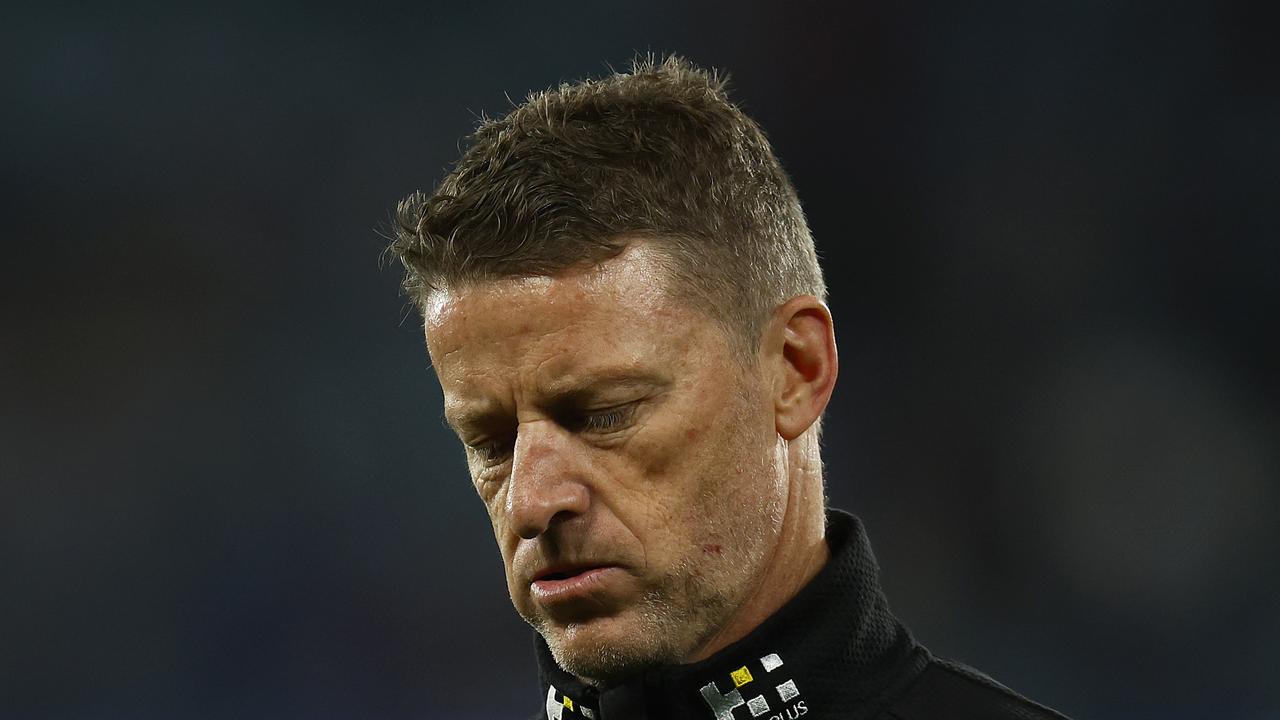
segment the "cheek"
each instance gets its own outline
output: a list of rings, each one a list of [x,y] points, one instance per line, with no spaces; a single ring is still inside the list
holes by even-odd
[[[504,522],[506,502],[505,494],[506,490],[506,483],[477,483],[476,487],[478,496],[484,505],[492,523],[496,530],[500,522]]]
[[[510,568],[518,541],[509,529],[509,524],[505,507],[505,491],[499,490],[483,498],[497,545],[505,567]]]
[[[764,413],[756,413],[746,400],[723,407],[713,422],[686,427],[680,436],[689,443],[685,453],[688,463],[685,471],[697,480],[691,500],[705,519],[704,527],[719,534],[730,534],[764,520],[762,513],[772,515],[779,491],[778,470],[773,452],[775,437]]]
[[[709,525],[719,526],[726,509],[742,502],[736,491],[742,487],[747,465],[734,451],[744,443],[752,443],[753,439],[747,437],[739,416],[729,412],[711,412],[704,407],[671,408],[663,423],[652,423],[629,443],[626,454],[629,478],[625,491],[633,500],[633,506],[647,515],[646,526],[661,529],[664,535],[683,537],[701,547]]]
[[[510,534],[502,532],[495,527],[495,533],[498,538],[499,551],[501,556],[508,593],[514,605],[524,614],[524,607],[528,600],[529,587],[518,585],[513,570],[513,562],[517,547],[516,543],[510,540]]]

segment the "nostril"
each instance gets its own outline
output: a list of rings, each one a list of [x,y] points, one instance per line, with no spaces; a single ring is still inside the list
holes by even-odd
[[[580,511],[576,509],[563,509],[556,512],[551,518],[548,524],[548,527],[567,522],[580,514]]]
[[[527,475],[522,478],[513,478],[508,492],[506,509],[514,530],[522,539],[533,539],[559,525],[568,523],[587,512],[589,504],[587,488],[580,483],[568,479],[552,483]]]

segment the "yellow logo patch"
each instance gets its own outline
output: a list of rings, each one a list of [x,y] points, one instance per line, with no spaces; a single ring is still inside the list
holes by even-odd
[[[734,684],[735,688],[739,688],[751,682],[753,678],[749,670],[745,665],[736,670],[731,672],[730,676]]]

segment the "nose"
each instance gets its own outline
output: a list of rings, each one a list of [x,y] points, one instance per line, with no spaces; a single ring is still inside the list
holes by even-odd
[[[553,423],[544,421],[520,425],[514,448],[506,502],[506,511],[513,530],[523,539],[532,539],[548,531],[555,524],[585,513],[589,504],[589,493],[581,469],[580,458],[575,454],[571,438]]]

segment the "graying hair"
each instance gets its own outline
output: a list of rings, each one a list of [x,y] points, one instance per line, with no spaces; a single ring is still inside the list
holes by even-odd
[[[825,299],[826,289],[808,225],[793,186],[759,126],[728,99],[725,79],[677,57],[635,59],[629,71],[536,93],[501,119],[483,121],[457,164],[432,193],[415,192],[398,204],[390,252],[404,264],[404,292],[422,309],[434,290],[508,277],[549,276],[572,267],[601,263],[619,254],[634,238],[646,238],[669,260],[670,290],[704,310],[749,348],[756,348],[763,326],[779,303],[806,293]]]

